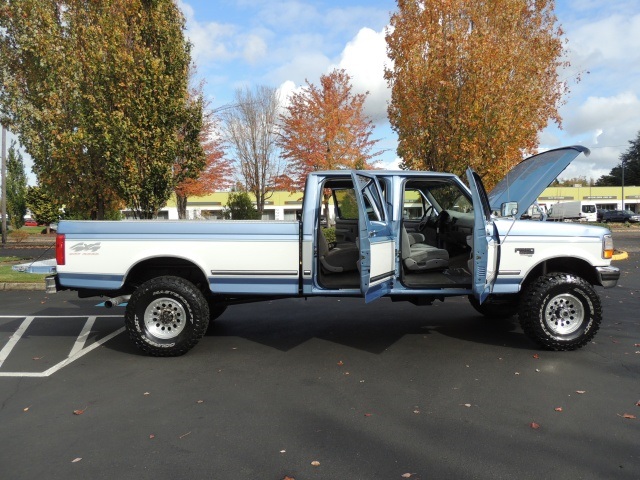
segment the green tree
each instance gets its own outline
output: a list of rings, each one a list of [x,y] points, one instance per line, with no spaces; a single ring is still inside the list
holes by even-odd
[[[596,181],[596,186],[618,186],[622,185],[623,166],[624,168],[624,185],[640,185],[640,130],[636,138],[630,141],[630,148],[620,156],[620,163],[611,170],[608,174],[601,177]]]
[[[564,53],[561,27],[556,24],[553,0],[505,0],[483,1],[455,0],[397,0],[398,10],[392,16],[386,39],[392,66],[385,70],[385,77],[392,90],[392,98],[388,110],[389,120],[399,139],[398,152],[406,168],[453,172],[460,175],[470,165],[482,175],[489,188],[526,153],[533,153],[538,144],[538,133],[551,121],[561,125],[558,107],[568,86],[559,79],[559,68],[569,64],[561,58]]]
[[[242,220],[256,220],[261,218],[261,216],[252,202],[251,198],[247,192],[238,192],[234,193],[230,193],[229,195],[227,204],[224,209],[223,214],[225,219]]]
[[[24,219],[27,209],[26,199],[27,193],[27,178],[21,153],[17,150],[15,142],[12,143],[8,151],[7,162],[7,175],[6,179],[7,183],[7,211],[10,215],[12,228],[16,230],[20,229],[24,224]]]
[[[27,206],[31,212],[34,219],[39,223],[43,223],[47,225],[47,233],[49,233],[49,224],[57,222],[61,216],[61,206],[52,195],[48,194],[44,189],[38,186],[34,187],[28,187],[27,194]]]
[[[188,101],[187,82],[191,47],[184,37],[184,19],[174,0],[105,0],[98,2],[87,0],[13,0],[0,4],[0,108],[34,162],[34,170],[41,185],[57,196],[71,209],[99,219],[125,202],[140,218],[150,218],[167,202],[174,185],[174,166],[178,157],[184,171],[196,177],[198,169],[204,167],[203,155],[189,143],[194,137],[183,130],[199,123],[192,121],[193,111]]]

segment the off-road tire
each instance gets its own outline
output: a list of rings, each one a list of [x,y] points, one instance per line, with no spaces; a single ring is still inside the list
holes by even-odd
[[[207,299],[209,310],[209,321],[207,330],[207,334],[210,334],[212,332],[214,325],[214,321],[222,315],[227,309],[227,305],[219,302],[216,298],[212,296],[208,296]]]
[[[149,280],[136,289],[129,300],[125,316],[125,324],[130,337],[137,347],[151,356],[166,357],[183,355],[197,344],[206,332],[209,321],[209,307],[206,299],[200,290],[189,281],[179,277],[163,276]]]
[[[552,350],[574,350],[582,347],[592,340],[599,328],[602,320],[602,309],[600,299],[597,293],[589,283],[576,275],[556,272],[542,276],[530,284],[523,293],[520,305],[519,315],[521,326],[527,336],[544,348]]]
[[[489,297],[481,304],[478,301],[472,294],[468,298],[470,304],[475,310],[489,319],[506,319],[512,317],[518,313],[519,304],[516,298],[501,299]],[[508,297],[516,297],[511,295]]]

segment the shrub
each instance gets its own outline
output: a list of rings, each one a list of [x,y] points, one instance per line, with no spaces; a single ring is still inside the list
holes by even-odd
[[[31,235],[27,232],[22,230],[13,230],[9,232],[9,234],[13,240],[14,239],[16,243],[20,243],[30,236]]]
[[[323,228],[323,233],[328,243],[335,243],[336,241],[336,232],[334,227],[331,227],[327,228]]]

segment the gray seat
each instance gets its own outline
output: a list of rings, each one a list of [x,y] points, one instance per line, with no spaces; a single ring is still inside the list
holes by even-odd
[[[448,268],[449,255],[447,251],[418,241],[420,237],[425,238],[419,234],[408,234],[404,226],[401,227],[402,255],[403,263],[408,270],[413,271],[442,270]]]
[[[318,237],[318,250],[319,260],[322,268],[325,273],[337,273],[357,270],[357,263],[359,259],[359,249],[356,244],[342,244],[338,247],[331,248],[320,227]]]

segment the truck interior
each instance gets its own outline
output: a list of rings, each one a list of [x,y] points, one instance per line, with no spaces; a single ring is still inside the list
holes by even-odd
[[[333,179],[325,182],[321,202],[320,210],[322,214],[319,218],[317,246],[318,244],[318,282],[324,287],[330,289],[354,289],[360,287],[360,275],[358,267],[358,262],[360,257],[358,242],[358,207],[351,177],[342,179]],[[332,228],[336,235],[327,240],[328,233],[324,227]],[[328,211],[333,208],[333,220]]]
[[[443,179],[431,178],[407,179],[403,194],[401,237],[401,254],[402,262],[401,281],[406,287],[421,288],[445,288],[457,285],[464,288],[470,287],[472,278],[469,262],[471,249],[474,219],[472,201],[459,185],[448,178]]]
[[[450,288],[454,286],[470,288],[472,280],[471,268],[469,267],[474,219],[472,200],[460,186],[449,178],[409,178],[405,184],[403,194],[402,217],[400,228],[400,245],[401,265],[400,280],[407,288]],[[329,179],[324,185],[317,231],[318,260],[318,283],[326,289],[357,289],[360,285],[358,233],[358,206],[351,178]],[[325,227],[333,228],[335,238]],[[333,208],[333,215],[328,214]],[[380,182],[384,190],[384,182]]]

